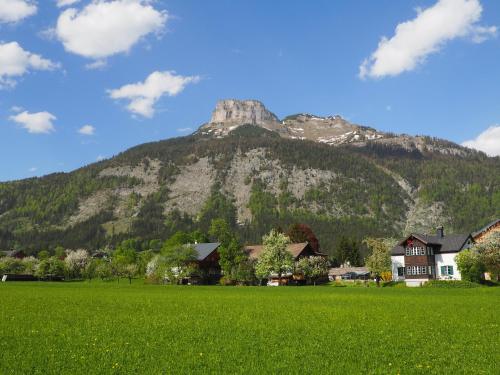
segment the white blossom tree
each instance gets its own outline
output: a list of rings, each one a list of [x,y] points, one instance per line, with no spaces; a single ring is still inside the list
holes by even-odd
[[[79,249],[74,251],[68,250],[66,253],[66,257],[64,261],[66,269],[70,278],[77,278],[82,277],[84,271],[87,265],[91,261],[89,254],[85,249]]]
[[[293,271],[294,262],[292,254],[287,249],[288,244],[290,244],[290,239],[285,234],[280,233],[273,229],[269,234],[263,237],[263,241],[264,249],[257,262],[255,268],[256,275],[260,279],[268,278],[275,275],[278,277],[278,285],[281,285],[281,280],[283,276],[288,274]]]

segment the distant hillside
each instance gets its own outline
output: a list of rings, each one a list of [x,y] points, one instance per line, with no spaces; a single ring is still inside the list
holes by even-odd
[[[308,223],[319,237],[323,251],[331,252],[341,235],[360,239],[367,235],[399,236],[412,230],[428,231],[443,223],[448,231],[471,232],[497,217],[500,212],[500,158],[489,158],[481,153],[466,149],[451,142],[424,137],[397,136],[350,124],[335,116],[323,121],[311,115],[292,116],[282,121],[267,113],[258,113],[257,107],[248,104],[234,119],[234,110],[221,114],[216,109],[213,118],[223,121],[206,123],[193,135],[140,145],[109,159],[72,172],[0,184],[0,249],[20,248],[31,251],[57,246],[97,248],[113,244],[127,237],[140,237],[144,239],[166,238],[178,230],[207,229],[211,218],[225,217],[247,242],[258,242],[263,234],[275,226],[287,227],[292,222]],[[351,131],[363,132],[364,136],[354,139],[348,135],[345,142],[325,142],[318,138],[331,139]],[[315,122],[332,122],[332,132],[316,127]],[[292,130],[301,128],[307,136],[295,137]],[[340,133],[335,121],[342,123],[346,132]]]

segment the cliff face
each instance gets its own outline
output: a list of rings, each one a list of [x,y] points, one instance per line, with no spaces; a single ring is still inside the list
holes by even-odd
[[[212,115],[210,122],[202,127],[207,133],[218,136],[224,136],[237,127],[244,124],[248,124],[262,127],[269,130],[279,131],[280,127],[280,122],[276,115],[266,109],[264,105],[260,102],[255,100],[237,100],[229,99],[227,100],[222,100],[217,103]]]

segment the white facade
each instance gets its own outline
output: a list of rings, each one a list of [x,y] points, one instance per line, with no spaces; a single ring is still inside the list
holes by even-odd
[[[458,269],[456,262],[456,257],[459,253],[444,253],[442,254],[435,254],[435,258],[437,279],[446,280],[461,280],[461,275]],[[451,267],[452,274],[448,274],[449,272],[442,273],[442,266]],[[450,271],[449,267],[446,271]]]
[[[401,267],[405,267],[404,260],[404,255],[397,255],[395,256],[391,256],[392,270],[392,277],[393,281],[403,281],[404,279],[404,275],[402,276],[398,276],[398,268]]]

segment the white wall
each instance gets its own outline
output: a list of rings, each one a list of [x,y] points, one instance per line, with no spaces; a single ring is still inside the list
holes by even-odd
[[[435,254],[436,270],[437,278],[440,279],[461,280],[461,276],[456,264],[455,259],[458,253],[446,253],[442,254]],[[443,265],[449,266],[453,266],[453,275],[452,277],[445,275],[441,275],[441,266],[445,266]]]
[[[398,267],[403,267],[405,266],[404,261],[404,255],[399,255],[395,256],[391,256],[392,268],[392,277],[393,281],[395,281],[404,280],[404,276],[398,277]]]

